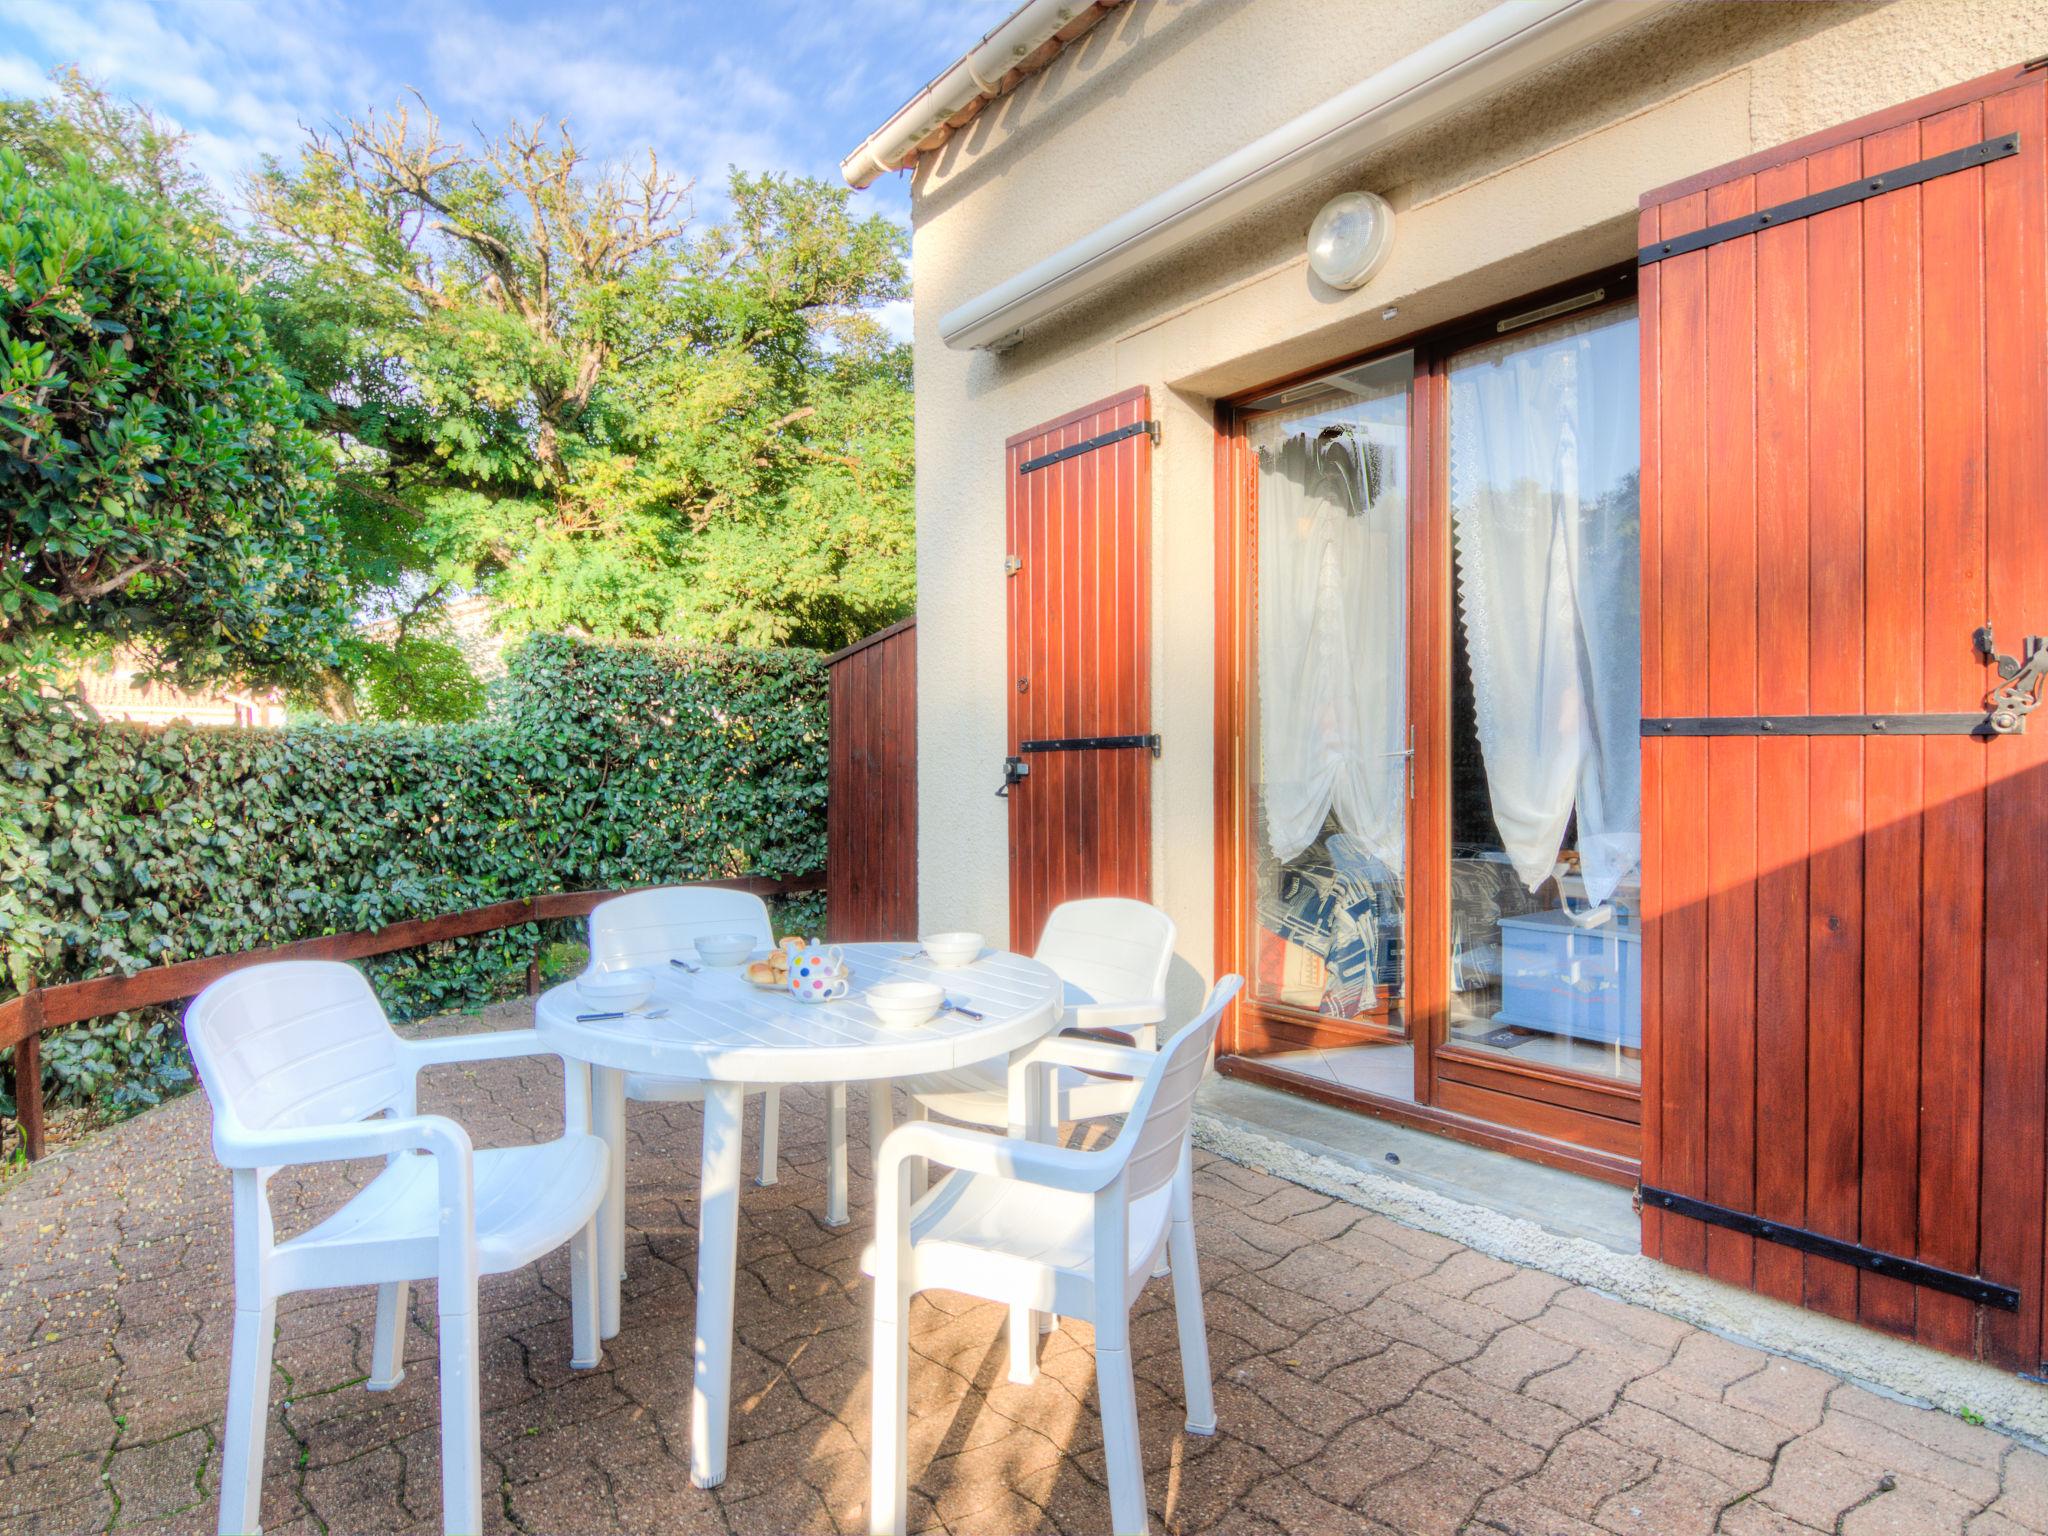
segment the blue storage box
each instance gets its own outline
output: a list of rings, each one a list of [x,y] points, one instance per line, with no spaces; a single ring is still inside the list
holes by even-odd
[[[1641,1048],[1641,934],[1630,911],[1590,928],[1576,926],[1561,910],[1499,919],[1502,956],[1502,1009],[1494,1016],[1498,1023],[1632,1049]]]

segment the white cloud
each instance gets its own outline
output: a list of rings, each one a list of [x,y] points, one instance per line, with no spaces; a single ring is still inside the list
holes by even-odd
[[[18,98],[38,98],[49,94],[50,88],[46,70],[36,62],[21,54],[0,54],[0,94]]]
[[[510,117],[568,119],[586,150],[600,160],[636,159],[652,145],[666,167],[696,180],[700,219],[722,214],[727,165],[836,179],[839,159],[904,99],[1005,15],[1015,0],[670,0],[660,6],[602,2],[574,11],[546,8],[543,0],[254,0],[4,0],[8,45],[0,55],[0,91],[40,93],[48,68],[72,62],[116,93],[143,102],[192,135],[193,163],[231,197],[265,154],[293,157],[308,127],[391,107],[415,85],[440,112],[451,136],[501,132]],[[862,197],[860,208],[903,219],[908,200],[893,179]]]
[[[870,312],[885,327],[892,339],[898,342],[910,342],[913,336],[913,316],[911,300],[906,299],[888,301]]]

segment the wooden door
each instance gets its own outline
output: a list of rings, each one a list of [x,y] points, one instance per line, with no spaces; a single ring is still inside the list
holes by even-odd
[[[914,938],[917,932],[916,630],[914,617],[880,630],[829,657],[829,760],[826,873],[828,934],[835,943]]]
[[[1644,875],[1646,905],[1644,1251],[1669,1262],[1947,1349],[2033,1370],[2042,1362],[2044,1091],[2048,1085],[2048,713],[2015,735],[1976,730],[1999,679],[1974,636],[1988,620],[1996,649],[2017,657],[2027,635],[2048,633],[2048,235],[2043,79],[2015,69],[1647,196],[1642,214]]]
[[[1151,429],[1148,392],[1139,387],[1009,439],[1007,449],[1008,722],[1011,944],[1018,952],[1032,952],[1048,912],[1064,900],[1098,896],[1150,897],[1150,768],[1158,743],[1151,733],[1148,574]]]

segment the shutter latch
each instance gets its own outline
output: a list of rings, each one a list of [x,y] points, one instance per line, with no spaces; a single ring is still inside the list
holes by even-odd
[[[2048,637],[2026,636],[2020,660],[1996,651],[1992,625],[1987,621],[1973,636],[1984,659],[1994,664],[2003,684],[1988,695],[1985,726],[1991,734],[2014,734],[2024,730],[2026,716],[2035,710],[2039,702],[2037,690],[2048,675]]]

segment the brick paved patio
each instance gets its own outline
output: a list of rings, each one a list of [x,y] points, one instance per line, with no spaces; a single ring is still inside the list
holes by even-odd
[[[1993,1431],[1895,1401],[1218,1159],[1198,1164],[1196,1205],[1222,1430],[1206,1441],[1180,1434],[1178,1362],[1162,1283],[1139,1304],[1133,1339],[1156,1529],[1241,1533],[1578,1533],[2048,1533],[2048,1458]],[[732,1474],[715,1494],[691,1489],[686,1474],[697,1111],[690,1107],[634,1106],[625,1327],[598,1372],[569,1371],[565,1262],[484,1281],[487,1515],[494,1529],[767,1533],[864,1531],[867,1427],[865,1292],[857,1264],[868,1216],[857,1107],[853,1227],[822,1225],[822,1097],[785,1095],[783,1182],[745,1193]],[[91,1139],[0,1190],[0,1532],[210,1531],[230,1315],[228,1185],[210,1159],[205,1101],[196,1094]],[[980,1533],[1105,1530],[1107,1511],[1086,1336],[1055,1335],[1038,1386],[1009,1386],[998,1309],[939,1294],[913,1310],[913,1528]],[[282,1303],[264,1515],[270,1533],[433,1531],[439,1506],[432,1297],[416,1287],[408,1379],[389,1396],[365,1394],[372,1298],[367,1291],[313,1294]],[[459,1116],[483,1143],[554,1133],[559,1076],[537,1061],[430,1074],[422,1105]],[[280,1177],[273,1189],[283,1230],[369,1172],[362,1166]]]

